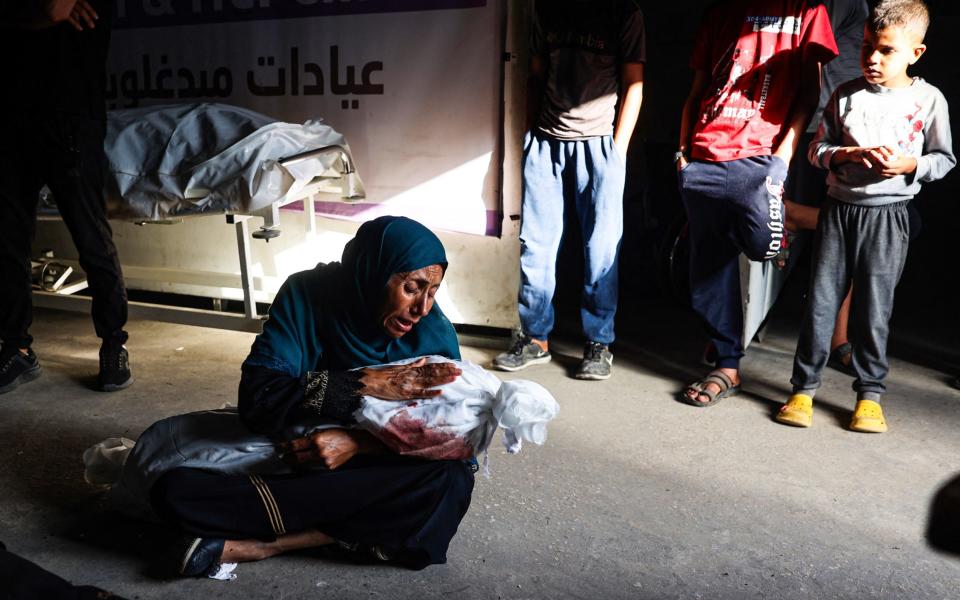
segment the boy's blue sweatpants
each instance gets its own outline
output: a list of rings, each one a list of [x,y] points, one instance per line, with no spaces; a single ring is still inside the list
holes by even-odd
[[[773,259],[779,252],[785,232],[782,196],[788,167],[779,157],[767,155],[722,162],[692,161],[679,172],[681,195],[686,208],[689,225],[691,302],[696,313],[701,317],[717,351],[717,368],[737,368],[743,353],[743,309],[740,284],[739,257],[741,252],[754,261]]]
[[[546,340],[554,326],[553,296],[555,291],[557,258],[563,235],[565,209],[574,210],[578,219],[584,245],[584,269],[581,308],[582,328],[587,340],[607,344],[614,342],[614,324],[618,295],[618,259],[623,227],[623,197],[625,169],[623,160],[614,146],[612,136],[565,141],[529,133],[525,145],[523,168],[523,192],[520,239],[521,243],[521,282],[519,294],[519,314],[523,332],[535,339]]]

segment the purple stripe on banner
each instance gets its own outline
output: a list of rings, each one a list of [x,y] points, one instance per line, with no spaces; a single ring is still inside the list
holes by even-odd
[[[335,216],[355,219],[360,216],[383,205],[375,203],[354,203],[317,201],[315,204],[315,213],[324,216]]]
[[[500,210],[491,210],[487,209],[486,214],[487,218],[485,236],[491,236],[500,237],[502,232],[501,228],[503,215]]]
[[[377,209],[383,209],[386,205],[375,203],[352,203],[316,201],[315,206],[315,214],[335,218],[340,218],[352,221],[361,221],[378,216]],[[502,232],[502,212],[498,210],[488,210],[486,212],[485,236],[500,237]],[[282,206],[281,210],[288,210],[301,212],[305,209],[301,200]],[[455,227],[444,228],[440,225],[440,228],[452,231],[463,231]],[[417,215],[407,215],[414,219]],[[388,211],[382,214],[393,214]]]
[[[313,17],[422,11],[473,8],[486,6],[488,0],[259,0],[255,2],[250,0],[168,0],[164,2],[149,2],[145,0],[117,0],[114,27],[118,29],[221,23],[225,22],[269,20]]]

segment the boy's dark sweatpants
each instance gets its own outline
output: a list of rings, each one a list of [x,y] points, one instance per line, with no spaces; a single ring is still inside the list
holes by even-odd
[[[886,350],[895,289],[904,268],[909,243],[910,221],[906,201],[880,206],[863,206],[844,203],[828,197],[821,211],[815,236],[809,299],[797,346],[791,383],[795,392],[811,392],[820,386],[820,375],[828,360],[832,334],[838,310],[852,281],[853,293],[848,337],[853,347],[852,367],[857,376],[854,385],[858,398],[876,400],[885,392],[884,380],[888,372]]]

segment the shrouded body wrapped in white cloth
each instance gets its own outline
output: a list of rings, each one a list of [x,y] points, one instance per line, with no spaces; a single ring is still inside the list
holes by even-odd
[[[524,440],[542,445],[546,438],[546,424],[560,412],[557,402],[545,388],[528,380],[503,382],[474,363],[430,356],[428,362],[455,362],[463,373],[454,383],[441,386],[443,393],[435,398],[406,402],[385,401],[365,396],[354,416],[358,427],[370,432],[395,453],[435,460],[466,459],[486,451],[498,426],[504,428],[504,444],[511,454],[519,451]],[[135,495],[145,499],[153,482],[170,470],[183,467],[219,473],[264,475],[293,472],[282,460],[273,439],[248,431],[234,408],[176,415],[154,423],[142,434],[132,449],[116,440],[106,440],[84,453],[87,481],[99,484],[115,483],[108,474],[119,476],[122,463],[122,484]],[[291,437],[302,436],[320,429],[344,426],[334,423],[317,421],[299,425],[287,434]]]
[[[359,426],[374,435],[396,453],[436,460],[467,459],[480,454],[488,448],[497,427],[504,428],[504,444],[511,453],[519,452],[523,440],[539,444],[546,440],[546,424],[558,414],[559,406],[551,394],[543,387],[533,382],[522,380],[504,382],[474,363],[466,361],[454,361],[461,369],[463,374],[455,381],[442,387],[443,392],[439,397],[406,402],[393,402],[365,396],[354,415]],[[427,358],[428,362],[450,362],[447,358],[432,356]],[[414,361],[406,360],[392,364],[405,364]]]

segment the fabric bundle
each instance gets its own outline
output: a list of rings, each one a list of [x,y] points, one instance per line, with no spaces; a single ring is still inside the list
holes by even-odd
[[[503,382],[476,364],[466,361],[453,361],[441,356],[428,356],[428,362],[454,362],[463,372],[454,382],[440,387],[443,393],[434,398],[406,402],[386,401],[366,396],[355,414],[358,427],[370,432],[396,453],[434,460],[468,459],[486,453],[498,426],[504,429],[504,445],[510,453],[520,452],[523,440],[541,445],[546,439],[546,424],[559,413],[559,406],[551,394],[539,384],[523,380]],[[282,459],[273,439],[249,431],[239,418],[234,407],[173,416],[155,423],[142,434],[136,443],[122,438],[111,438],[93,446],[84,453],[85,479],[93,485],[110,485],[120,481],[134,496],[146,498],[153,483],[165,473],[175,468],[186,467],[227,474],[277,474],[294,472]],[[305,436],[322,429],[340,426],[329,422],[304,422],[290,432],[293,437]],[[405,364],[419,358],[390,364]]]
[[[474,363],[467,361],[455,361],[439,356],[428,356],[427,363],[454,362],[463,372],[454,382],[441,386],[442,394],[436,397],[407,402],[387,401],[365,396],[354,416],[359,426],[374,435],[396,453],[434,460],[470,459],[487,451],[497,427],[504,428],[504,445],[510,453],[518,453],[524,440],[542,445],[546,438],[546,424],[558,415],[559,409],[557,402],[547,390],[534,382],[521,380],[504,382]],[[412,359],[390,363],[397,365],[409,363]]]

